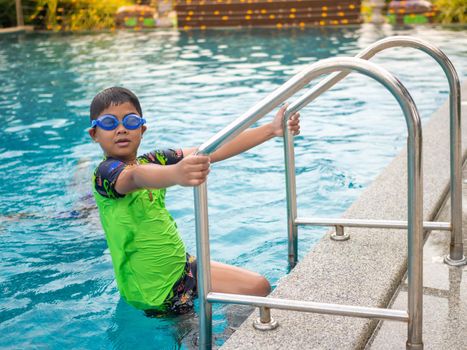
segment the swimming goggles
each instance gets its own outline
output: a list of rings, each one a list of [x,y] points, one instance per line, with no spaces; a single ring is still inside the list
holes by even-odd
[[[140,128],[147,121],[136,114],[133,113],[125,115],[121,123],[114,115],[107,114],[101,116],[95,120],[93,120],[91,124],[91,128],[98,126],[103,129],[109,131],[116,129],[120,123],[128,130],[134,130]]]

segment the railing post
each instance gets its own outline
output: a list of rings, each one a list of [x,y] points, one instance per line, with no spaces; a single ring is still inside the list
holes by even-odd
[[[451,221],[452,227],[449,256],[448,254],[444,260],[448,265],[455,266],[461,266],[466,264],[467,260],[463,253],[462,213],[462,162],[461,121],[461,102],[460,83],[457,75],[452,77],[448,76],[450,87],[450,141],[450,158],[451,180],[450,186],[451,194]]]
[[[24,20],[22,7],[21,0],[16,0],[16,9],[17,25],[18,27],[23,26],[24,26]]]
[[[298,228],[295,222],[297,215],[296,179],[294,152],[294,143],[293,136],[288,128],[287,124],[290,116],[290,112],[286,111],[283,118],[284,142],[285,175],[286,183],[287,218],[288,246],[288,258],[289,268],[291,269],[296,266],[298,259]]]
[[[406,344],[407,350],[423,350],[422,336],[423,318],[423,227],[422,219],[423,211],[422,162],[422,145],[421,124],[419,124],[412,133],[409,133],[407,149],[408,161],[408,312],[409,316],[408,327],[408,338]]]
[[[199,342],[198,346],[200,350],[210,350],[212,346],[212,306],[207,300],[207,295],[211,290],[210,254],[209,239],[208,214],[207,195],[207,185],[206,182],[194,188],[194,198],[196,225],[196,240],[197,262],[197,271],[199,306]]]

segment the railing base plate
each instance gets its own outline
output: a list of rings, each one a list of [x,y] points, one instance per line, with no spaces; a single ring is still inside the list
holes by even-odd
[[[350,239],[350,234],[346,233],[342,234],[344,235],[339,235],[335,233],[332,233],[330,237],[332,240],[337,241],[345,241]]]
[[[455,260],[451,259],[449,255],[447,255],[446,257],[445,255],[444,261],[447,265],[452,266],[462,266],[467,264],[467,260],[465,256],[461,256],[463,257],[459,260]]]
[[[406,350],[423,350],[424,348],[424,347],[423,343],[413,344],[407,341],[406,344]]]
[[[273,330],[277,328],[279,325],[279,324],[275,319],[271,317],[269,322],[265,323],[261,322],[261,318],[259,316],[253,323],[253,327],[258,330],[263,331]]]

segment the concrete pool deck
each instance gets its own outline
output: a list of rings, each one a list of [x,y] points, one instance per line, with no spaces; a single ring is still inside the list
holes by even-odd
[[[467,349],[467,266],[459,267],[451,267],[443,263],[443,258],[449,253],[450,233],[445,231],[433,231],[429,236],[424,247],[424,337],[425,349]],[[390,349],[404,349],[407,329],[404,323],[384,321],[367,345],[367,349],[379,350]],[[405,280],[401,285],[397,293],[391,308],[398,309],[405,309],[407,304],[407,281]],[[467,213],[467,180],[463,181],[463,221],[464,243],[464,255],[467,256]],[[450,217],[450,204],[449,199],[443,207],[439,216],[439,221],[448,221]],[[463,169],[463,179],[467,179],[467,164]]]
[[[292,272],[281,280],[271,296],[279,298],[374,307],[387,307],[395,299],[393,308],[407,310],[404,274],[407,263],[407,234],[405,230],[346,228],[351,237],[349,241],[339,242],[330,241],[329,233],[303,258]],[[222,346],[222,350],[257,349],[404,349],[407,333],[407,324],[387,321],[382,323],[381,329],[377,332],[378,321],[366,319],[295,312],[272,309],[272,315],[281,325],[273,331],[263,332],[254,329],[251,324],[257,316],[256,310]],[[449,247],[448,233],[433,232],[424,248],[424,339],[425,349],[449,348],[454,349],[466,348],[467,282],[462,280],[462,274],[467,273],[467,266],[454,268],[443,265],[441,258]],[[449,110],[447,102],[423,126],[423,152],[424,220],[435,220],[444,203],[449,187]],[[404,149],[383,171],[344,214],[346,218],[407,220],[407,188],[406,153]],[[465,118],[462,122],[463,154],[467,153],[467,125]],[[463,115],[467,115],[467,98],[465,97],[461,107]],[[440,218],[445,221],[449,216],[444,207]],[[462,85],[462,97],[467,95],[467,83]],[[467,218],[464,214],[464,236],[467,229]],[[399,296],[393,299],[397,291]],[[464,202],[464,213],[467,206]]]

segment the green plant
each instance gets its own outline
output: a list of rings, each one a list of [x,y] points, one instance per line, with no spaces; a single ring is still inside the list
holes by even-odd
[[[56,31],[65,30],[77,31],[86,30],[94,30],[111,29],[115,28],[115,22],[114,17],[117,10],[120,6],[131,5],[133,1],[127,0],[108,0],[104,1],[98,0],[38,0],[35,11],[30,17],[30,21],[38,18],[42,19],[45,28]]]
[[[452,23],[467,23],[467,0],[435,0],[434,3],[439,13],[438,17],[441,23],[447,24]]]

